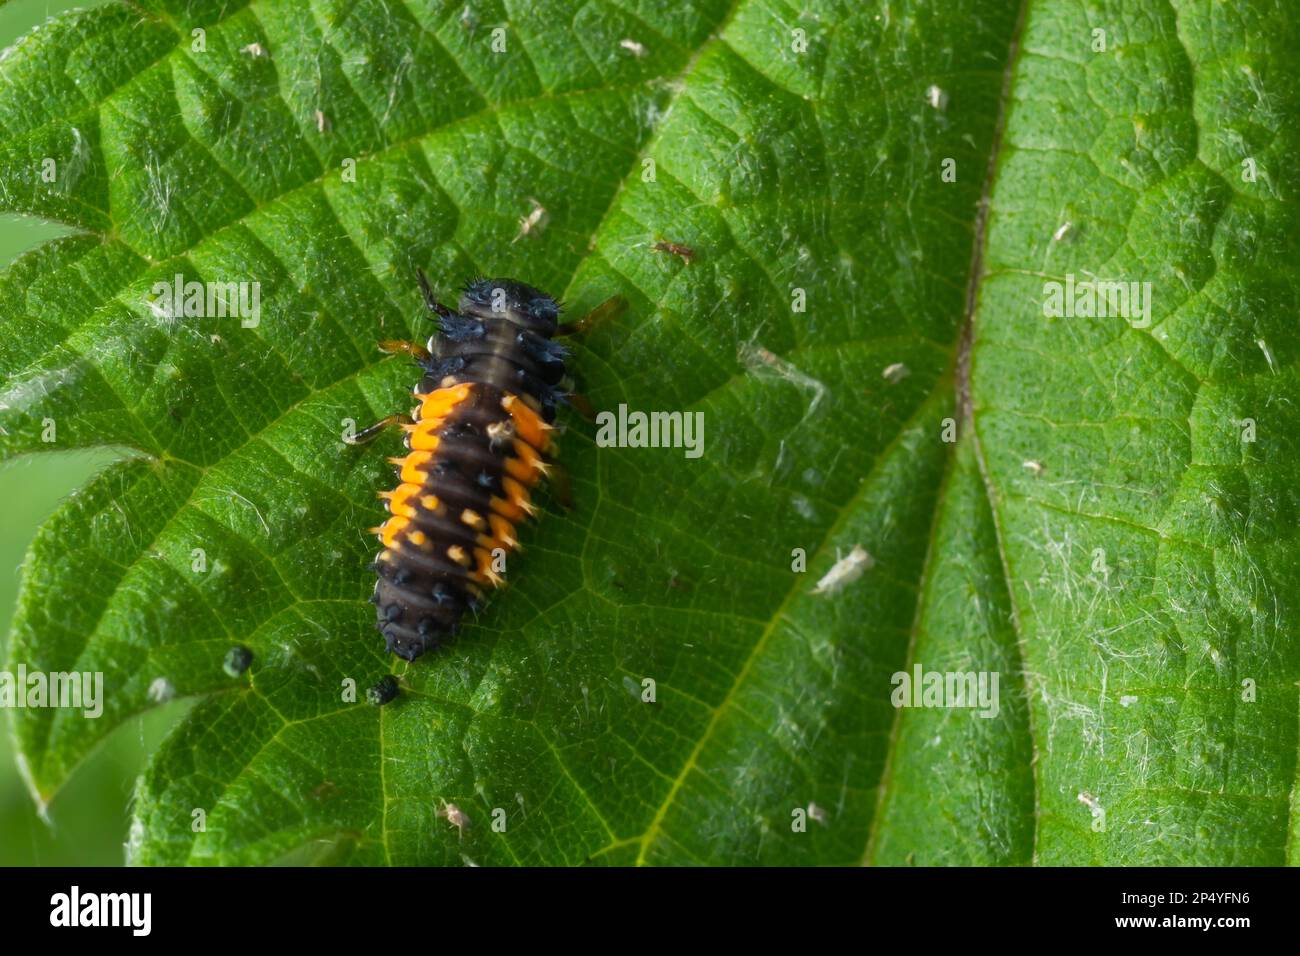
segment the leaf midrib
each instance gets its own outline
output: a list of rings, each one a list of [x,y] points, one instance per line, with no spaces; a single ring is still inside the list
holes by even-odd
[[[992,516],[1004,587],[1007,591],[1021,672],[1025,670],[1024,641],[1012,585],[1004,538],[996,504],[998,493],[987,468],[975,425],[970,383],[975,319],[982,287],[991,198],[996,181],[1012,99],[1012,92],[1030,0],[1020,0],[1016,23],[1011,34],[990,147],[989,158],[976,209],[962,325],[956,349],[954,382],[959,428],[970,440],[978,463],[986,504]],[[927,579],[934,556],[935,535],[942,510],[942,495],[949,482],[956,458],[954,445],[948,450],[917,592],[916,607],[910,632],[904,670],[911,668],[924,609]],[[883,769],[861,864],[872,865],[895,763],[903,708],[895,708]],[[1039,826],[1039,763],[1031,707],[1027,725],[1033,757],[1031,761],[1034,784],[1034,858],[1036,854]]]

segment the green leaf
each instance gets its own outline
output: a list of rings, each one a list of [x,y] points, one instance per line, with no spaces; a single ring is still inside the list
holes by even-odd
[[[13,710],[15,737],[34,794],[48,801],[82,758],[126,719],[172,696],[198,698],[139,783],[128,856],[138,863],[940,863],[1273,864],[1292,862],[1298,728],[1297,399],[1299,25],[1280,4],[1182,2],[887,3],[700,0],[691,4],[263,2],[241,6],[178,1],[101,7],[51,20],[0,61],[0,208],[54,219],[79,230],[24,257],[0,277],[0,447],[8,456],[59,447],[118,445],[132,452],[66,503],[32,544],[11,650],[11,669],[103,672],[106,710],[96,721],[68,709]],[[345,447],[340,433],[409,405],[410,362],[379,356],[375,341],[431,332],[413,275],[423,267],[444,299],[473,274],[513,276],[562,296],[574,316],[619,292],[632,308],[576,347],[572,365],[596,408],[703,412],[705,451],[600,447],[581,418],[568,418],[561,457],[574,479],[574,511],[551,507],[511,564],[510,585],[449,649],[408,665],[382,653],[365,573],[392,448]],[[261,282],[260,321],[165,318],[149,306],[152,287],[181,273],[189,280]],[[1151,283],[1150,319],[1045,316],[1045,285],[1069,275]],[[996,674],[997,711],[892,706],[899,672]],[[380,709],[342,696],[391,672],[402,695]],[[232,678],[221,665],[236,644],[253,650],[252,668]]]

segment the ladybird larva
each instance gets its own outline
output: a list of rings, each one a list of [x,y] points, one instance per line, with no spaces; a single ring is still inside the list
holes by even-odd
[[[530,495],[548,470],[556,406],[566,397],[566,348],[551,339],[558,331],[559,304],[549,294],[512,279],[481,279],[469,283],[454,310],[437,302],[421,274],[427,304],[440,318],[440,328],[424,348],[408,342],[382,343],[384,350],[412,354],[424,372],[414,392],[418,404],[409,416],[393,416],[357,437],[358,442],[385,424],[401,424],[408,453],[392,460],[400,478],[394,490],[382,492],[390,516],[376,531],[383,546],[372,566],[379,576],[372,600],[387,649],[408,661],[442,645],[456,631],[465,612],[478,610],[490,590],[501,585],[503,558],[518,547],[516,526],[535,511]]]

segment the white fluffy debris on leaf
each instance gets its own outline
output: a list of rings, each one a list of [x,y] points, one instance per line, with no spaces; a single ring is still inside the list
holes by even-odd
[[[896,384],[906,378],[910,375],[910,370],[906,364],[900,362],[888,365],[882,372],[882,377],[891,384]]]
[[[148,696],[154,703],[164,703],[173,699],[176,695],[176,690],[173,684],[165,677],[159,677],[152,681],[148,689]]]
[[[519,229],[512,243],[531,234],[535,231],[540,232],[545,226],[550,218],[546,209],[534,199],[530,197],[529,201],[531,205],[530,211],[519,219]]]
[[[812,593],[817,594],[833,594],[858,578],[876,562],[861,545],[855,545],[848,555],[838,559],[828,572],[820,579]]]
[[[436,815],[441,818],[446,819],[448,823],[462,833],[470,823],[468,815],[455,803],[444,802],[442,806],[436,811]]]

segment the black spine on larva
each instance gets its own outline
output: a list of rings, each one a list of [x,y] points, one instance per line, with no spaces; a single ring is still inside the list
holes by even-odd
[[[379,578],[372,601],[377,605],[378,626],[390,650],[409,661],[440,645],[456,630],[466,610],[478,610],[483,594],[472,559],[479,536],[461,517],[467,510],[486,519],[492,513],[491,500],[501,496],[511,442],[500,439],[511,416],[501,402],[507,393],[531,399],[546,421],[553,421],[556,404],[563,398],[565,348],[552,340],[559,313],[558,304],[543,292],[512,280],[486,279],[470,282],[460,300],[458,311],[441,319],[440,332],[429,341],[431,356],[423,364],[425,374],[415,392],[423,394],[465,383],[472,385],[469,396],[450,411],[437,431],[438,445],[430,464],[406,532],[421,531],[431,546],[419,548],[403,537],[379,555],[375,565]],[[451,559],[447,551],[458,545],[472,560],[469,568]],[[440,506],[436,513],[425,506],[423,498],[432,495]]]
[[[449,374],[458,380],[497,386],[501,391],[532,396],[548,422],[554,420],[555,407],[564,397],[566,348],[552,339],[557,326],[560,309],[554,298],[528,285],[510,279],[479,279],[468,283],[460,299],[458,313],[441,320],[442,325],[422,388],[437,388]]]

